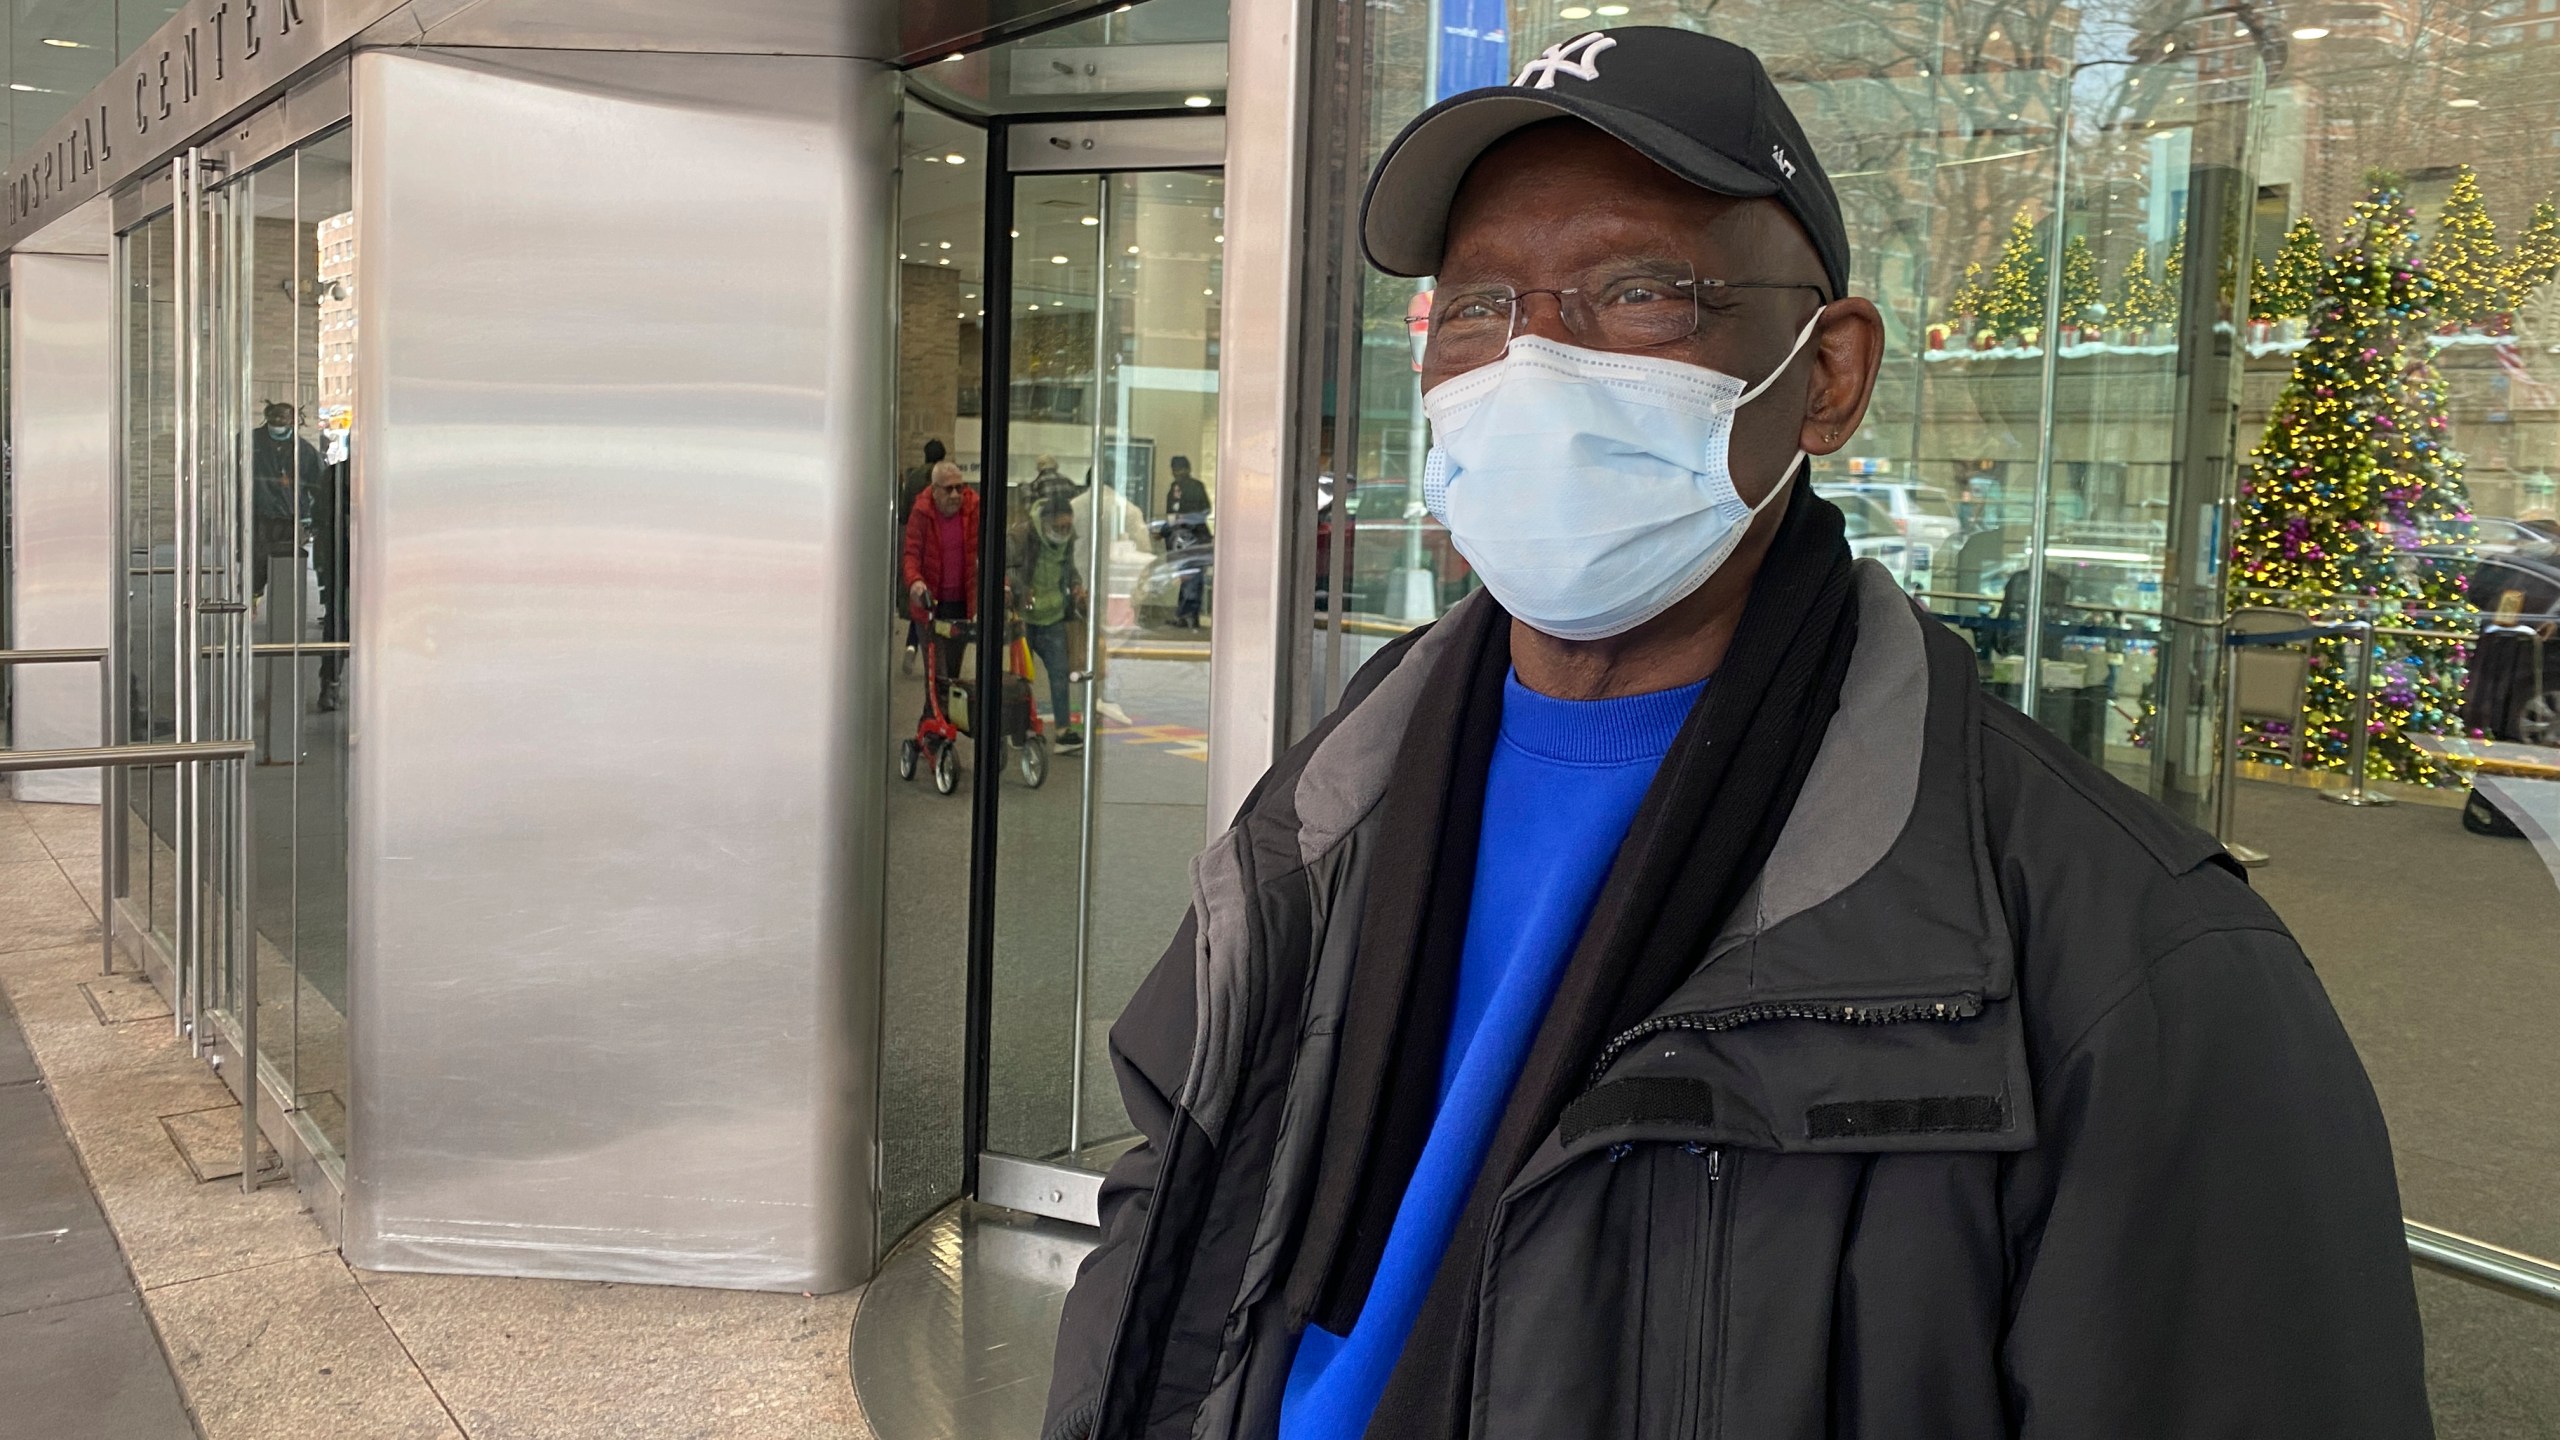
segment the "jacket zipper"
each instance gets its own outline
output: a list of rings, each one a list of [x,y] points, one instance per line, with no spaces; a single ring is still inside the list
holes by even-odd
[[[1708,1011],[1694,1011],[1650,1018],[1609,1041],[1591,1069],[1589,1083],[1598,1084],[1609,1068],[1628,1048],[1656,1034],[1674,1030],[1705,1032],[1723,1031],[1772,1020],[1802,1020],[1860,1026],[1927,1021],[1949,1022],[1974,1018],[1982,1012],[1982,997],[1966,992],[1946,999],[1903,1002],[1888,1005],[1816,1004],[1801,1002],[1772,1002]]]

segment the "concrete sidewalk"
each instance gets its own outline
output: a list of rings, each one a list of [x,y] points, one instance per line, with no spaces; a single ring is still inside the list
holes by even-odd
[[[0,1153],[10,1157],[0,1168],[0,1357],[0,1412],[13,1432],[59,1440],[187,1440],[197,1435],[125,1259],[99,1209],[5,998],[0,998]]]
[[[87,1259],[58,1284],[32,1266],[17,1240],[0,1240],[0,1438],[174,1440],[193,1434],[188,1409],[208,1440],[344,1437],[354,1440],[582,1440],[587,1437],[748,1440],[870,1436],[852,1396],[845,1345],[855,1298],[355,1271],[344,1262],[290,1183],[276,1179],[245,1195],[238,1184],[238,1107],[220,1080],[173,1033],[167,1007],[145,979],[102,976],[96,911],[97,815],[94,807],[0,803],[0,990],[24,1031],[25,1047],[0,1051],[0,1237],[59,1229],[89,1237],[34,1254]],[[29,1100],[72,1183],[38,1190],[18,1158]],[[38,1407],[50,1402],[75,1417],[106,1400],[132,1408],[82,1429]],[[94,1314],[119,1317],[125,1331],[69,1328]],[[180,1146],[199,1130],[209,1137],[192,1164]],[[88,1229],[64,1219],[81,1205]]]

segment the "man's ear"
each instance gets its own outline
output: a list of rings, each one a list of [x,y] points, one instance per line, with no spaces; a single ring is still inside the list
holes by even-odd
[[[1813,356],[1813,370],[1808,383],[1805,418],[1797,446],[1812,456],[1834,454],[1855,432],[1871,400],[1881,361],[1884,332],[1881,317],[1871,300],[1853,296],[1826,305],[1809,347]]]

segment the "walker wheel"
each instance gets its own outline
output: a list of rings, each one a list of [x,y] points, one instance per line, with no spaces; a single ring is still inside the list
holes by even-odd
[[[1018,764],[1025,784],[1032,789],[1040,788],[1047,778],[1049,767],[1049,749],[1045,736],[1035,734],[1027,738],[1020,750]]]
[[[947,796],[953,793],[956,788],[958,776],[956,746],[946,743],[938,748],[933,761],[932,777],[935,788],[941,794]]]
[[[912,781],[917,773],[919,754],[917,743],[912,737],[901,741],[898,756],[898,767],[902,780]]]

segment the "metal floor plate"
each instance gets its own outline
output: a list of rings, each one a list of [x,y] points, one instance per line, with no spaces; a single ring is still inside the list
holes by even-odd
[[[1089,1229],[963,1202],[939,1212],[890,1255],[864,1294],[851,1338],[851,1365],[856,1392],[878,1440],[1037,1440],[1050,1376],[1051,1353],[1064,1295],[1096,1234]]]

